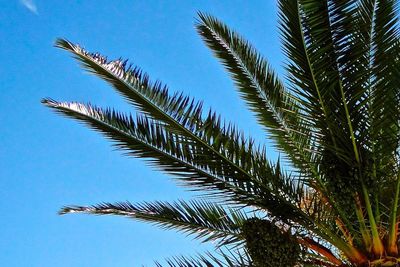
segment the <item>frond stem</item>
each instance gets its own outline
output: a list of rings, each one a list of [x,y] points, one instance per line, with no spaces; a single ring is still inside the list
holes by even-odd
[[[390,216],[389,227],[388,249],[388,253],[393,255],[397,255],[398,251],[397,241],[398,237],[398,223],[397,218],[398,210],[398,206],[400,191],[400,174],[399,172],[397,179],[395,196],[394,198],[393,205]]]
[[[372,250],[375,255],[379,257],[383,255],[384,251],[384,246],[383,246],[381,238],[380,238],[378,230],[373,211],[372,210],[372,206],[370,200],[369,194],[366,187],[364,183],[362,181],[362,188],[364,199],[365,204],[368,217],[371,229],[372,237]]]

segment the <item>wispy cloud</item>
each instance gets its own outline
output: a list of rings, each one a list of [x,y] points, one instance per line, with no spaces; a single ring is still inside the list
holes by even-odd
[[[36,5],[33,0],[20,0],[21,4],[27,8],[28,10],[37,15],[38,15],[38,10]]]

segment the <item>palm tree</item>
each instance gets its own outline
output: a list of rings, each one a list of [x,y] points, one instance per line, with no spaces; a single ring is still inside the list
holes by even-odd
[[[85,69],[105,80],[140,112],[135,116],[80,103],[57,102],[51,99],[43,99],[44,104],[60,113],[83,122],[90,127],[100,132],[132,156],[148,159],[151,164],[174,176],[184,185],[201,192],[204,197],[194,201],[101,204],[90,206],[71,206],[62,208],[61,213],[82,213],[125,216],[190,234],[205,242],[213,241],[218,252],[191,257],[175,257],[166,262],[171,266],[400,266],[399,237],[399,222],[400,172],[399,159],[400,81],[397,0],[278,0],[280,28],[284,52],[288,58],[286,83],[280,80],[263,57],[243,38],[212,16],[199,13],[196,26],[199,34],[232,76],[239,92],[284,157],[284,162],[268,160],[264,146],[257,144],[252,138],[245,136],[232,124],[225,122],[213,111],[204,111],[201,103],[181,94],[170,94],[166,86],[158,82],[153,83],[141,70],[120,59],[111,61],[97,53],[90,53],[79,46],[62,39],[57,40],[56,46],[72,53]]]

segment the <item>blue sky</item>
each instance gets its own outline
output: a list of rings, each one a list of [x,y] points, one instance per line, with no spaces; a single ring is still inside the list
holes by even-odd
[[[40,104],[40,98],[49,97],[59,100],[90,102],[100,106],[112,106],[124,111],[135,112],[105,83],[81,70],[68,54],[53,47],[54,40],[60,36],[81,44],[91,51],[99,51],[112,58],[122,57],[143,68],[154,80],[159,79],[168,84],[172,91],[184,91],[217,110],[227,120],[234,121],[246,132],[264,142],[264,134],[239,98],[229,77],[198,36],[193,27],[197,10],[213,14],[244,35],[267,57],[272,65],[281,73],[283,58],[280,49],[275,1],[244,1],[226,0],[204,1],[156,1],[146,0],[124,1],[88,0],[83,1],[17,0],[0,0],[0,71],[1,83],[0,106],[0,259],[2,266],[59,266],[152,266],[153,261],[180,254],[191,255],[210,248],[179,233],[164,231],[152,226],[123,218],[74,215],[60,217],[56,214],[59,208],[68,204],[94,204],[98,202],[172,200],[192,197],[189,193],[177,187],[170,177],[147,166],[143,160],[130,158],[117,151],[100,135],[75,122],[56,115]]]

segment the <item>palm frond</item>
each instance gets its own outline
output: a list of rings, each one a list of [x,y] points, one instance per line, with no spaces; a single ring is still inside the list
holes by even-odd
[[[267,129],[271,136],[278,144],[277,148],[285,152],[295,166],[307,173],[316,171],[313,162],[317,154],[314,140],[318,137],[311,134],[310,123],[302,114],[299,110],[299,102],[285,89],[283,84],[272,70],[267,62],[248,42],[215,18],[209,15],[199,13],[200,20],[196,26],[199,33],[210,48],[223,64],[230,73],[235,81],[243,99],[247,102],[250,108],[257,116],[259,122]]]
[[[125,216],[157,225],[164,229],[171,229],[179,231],[191,236],[204,242],[215,242],[216,246],[218,247],[230,244],[239,243],[243,241],[240,235],[240,228],[242,224],[247,218],[246,214],[238,209],[227,209],[220,205],[214,203],[203,201],[192,201],[188,202],[182,201],[171,203],[157,201],[153,203],[146,202],[142,203],[134,204],[128,202],[112,204],[106,203],[90,206],[65,206],[60,212],[60,214],[75,213],[83,213],[99,215],[110,215]]]
[[[212,261],[204,256],[200,255],[196,257],[178,256],[166,259],[166,265],[161,264],[159,261],[156,261],[155,264],[158,267],[168,266],[169,267],[209,267],[218,266],[220,267],[225,266],[219,261]]]
[[[166,263],[168,267],[211,267],[215,266],[224,267],[239,267],[252,266],[251,259],[249,255],[243,251],[225,251],[220,249],[213,253],[208,252],[203,255],[200,254],[196,256],[192,257],[179,256],[167,259]],[[165,266],[156,261],[156,266],[159,267]]]
[[[174,141],[178,141],[179,137],[175,134],[169,132],[159,123],[153,122],[145,117],[141,117],[136,120],[131,116],[125,116],[112,110],[103,110],[99,108],[77,103],[60,103],[46,98],[43,103],[48,106],[65,115],[84,122],[95,129],[103,133],[112,140],[116,141],[118,146],[122,149],[127,150],[130,155],[147,158],[151,159],[150,163],[155,164],[163,169],[163,170],[179,176],[186,180],[191,186],[201,185],[203,189],[208,187],[225,191],[224,186],[230,186],[217,176],[218,170],[212,167],[214,171],[210,170],[198,161],[194,162],[193,153],[189,149],[189,140],[180,140],[181,145],[177,145]]]

